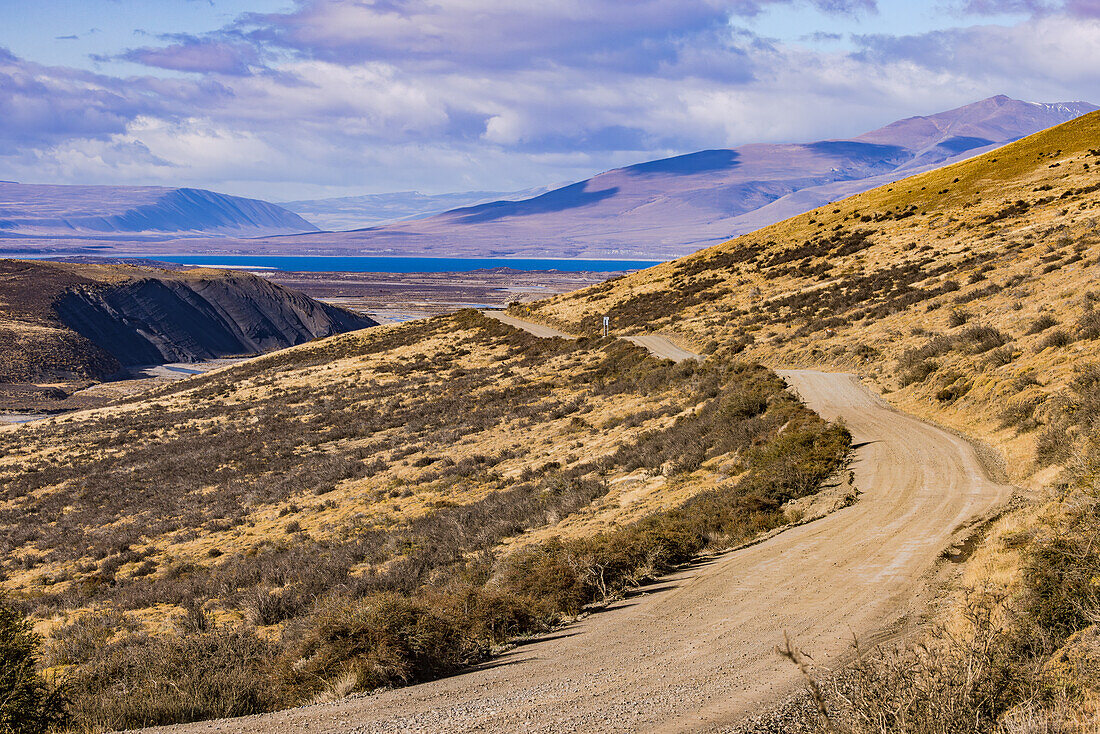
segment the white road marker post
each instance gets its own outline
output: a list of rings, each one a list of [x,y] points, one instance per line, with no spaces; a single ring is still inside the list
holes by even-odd
[[[603,337],[605,338],[609,336],[609,320],[610,322],[609,316],[603,316]]]

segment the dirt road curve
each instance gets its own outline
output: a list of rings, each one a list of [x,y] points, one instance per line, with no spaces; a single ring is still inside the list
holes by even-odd
[[[849,375],[798,371],[783,375],[811,406],[827,418],[844,417],[858,445],[853,469],[863,496],[854,506],[674,575],[645,594],[616,605],[543,640],[522,646],[475,671],[429,684],[263,716],[175,727],[157,731],[286,733],[295,732],[472,732],[719,731],[798,687],[798,673],[773,652],[786,631],[819,664],[835,663],[848,653],[853,634],[871,640],[919,607],[913,593],[961,526],[992,511],[1010,491],[988,479],[973,448],[962,439],[890,408]]]
[[[650,351],[654,356],[675,361],[681,361],[687,359],[703,359],[700,355],[681,348],[669,339],[658,335],[624,336],[627,340]],[[559,337],[571,339],[575,337],[550,327],[516,318],[494,309],[481,312],[485,315],[517,328],[523,329],[537,336],[546,338],[553,337]]]
[[[487,310],[481,312],[486,316],[496,319],[506,324],[529,332],[536,336],[544,338],[559,337],[569,339],[575,339],[575,337],[547,326],[519,319],[508,315],[501,311],[495,310]]]
[[[678,346],[666,337],[656,335],[627,336],[625,338],[629,341],[648,350],[655,356],[665,359],[669,359],[677,362],[688,359],[702,360],[702,356],[689,351]]]

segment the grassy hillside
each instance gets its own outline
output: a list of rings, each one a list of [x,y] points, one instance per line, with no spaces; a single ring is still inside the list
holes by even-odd
[[[846,460],[848,434],[806,410],[766,369],[735,361],[667,363],[621,341],[540,339],[467,310],[452,316],[336,336],[163,387],[123,405],[56,418],[0,433],[0,530],[3,588],[49,637],[48,662],[74,686],[78,726],[114,728],[254,712],[380,686],[429,679],[481,658],[514,635],[534,632],[712,547],[732,545],[785,522],[785,503],[813,493]]]
[[[1030,432],[1048,422],[1039,406],[1069,382],[1080,364],[1094,358],[1100,345],[1100,290],[1093,284],[1100,267],[1100,114],[1093,113],[974,159],[862,194],[667,264],[531,306],[530,315],[577,333],[596,333],[601,315],[609,315],[618,332],[664,331],[713,353],[737,355],[769,364],[856,370],[875,379],[899,404],[982,433],[995,434],[1010,445],[1015,430]]]
[[[1096,544],[1097,430],[1100,425],[1100,286],[1100,112],[1091,114],[984,155],[847,199],[676,261],[581,291],[516,308],[525,314],[577,333],[595,333],[604,314],[620,333],[663,331],[727,360],[733,355],[771,365],[854,371],[877,384],[893,404],[982,438],[1004,451],[1007,473],[1025,486],[1033,503],[999,520],[968,566],[960,588],[960,606],[933,641],[862,668],[837,705],[855,715],[853,731],[1083,731],[1100,717],[1100,686],[1093,672],[1100,655]]]

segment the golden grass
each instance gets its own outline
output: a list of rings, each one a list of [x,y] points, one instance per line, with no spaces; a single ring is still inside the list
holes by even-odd
[[[20,436],[16,449],[0,455],[0,483],[36,465],[81,463],[90,467],[110,457],[126,457],[143,443],[170,445],[189,434],[240,430],[259,419],[261,406],[280,404],[284,393],[307,396],[306,402],[288,407],[299,411],[303,423],[318,415],[330,390],[361,390],[357,411],[384,412],[392,408],[389,399],[375,399],[371,393],[381,387],[400,387],[411,378],[392,368],[424,360],[433,366],[413,372],[424,381],[399,401],[469,400],[510,385],[542,385],[548,394],[540,400],[567,402],[585,395],[588,387],[572,383],[569,377],[600,358],[601,352],[564,353],[539,362],[525,362],[521,352],[485,338],[477,327],[436,329],[425,338],[404,338],[416,325],[395,325],[342,335],[251,360],[162,388],[129,403],[68,414],[34,424],[9,428]],[[332,490],[317,496],[310,487],[274,503],[260,503],[244,507],[241,521],[223,529],[185,528],[170,533],[146,535],[134,548],[142,558],[119,566],[118,579],[133,579],[143,564],[154,564],[153,580],[184,565],[207,567],[222,557],[254,553],[273,544],[291,543],[299,531],[315,541],[343,538],[367,528],[395,528],[442,506],[475,503],[500,487],[477,476],[456,482],[425,479],[433,467],[420,465],[428,457],[459,462],[469,457],[510,451],[514,454],[493,467],[499,476],[512,478],[553,461],[565,469],[612,453],[645,431],[669,426],[675,419],[675,410],[625,425],[625,418],[680,401],[685,397],[673,386],[645,394],[626,393],[588,401],[579,423],[571,416],[532,422],[508,418],[445,445],[423,443],[398,426],[366,437],[345,438],[335,443],[301,447],[303,451],[344,452],[392,438],[397,446],[410,446],[396,459],[392,451],[379,455],[386,467],[369,477],[339,481]],[[2,591],[20,598],[77,589],[97,572],[98,560],[87,555],[58,562],[30,543],[7,553]],[[630,484],[630,502],[618,495],[584,513],[599,521],[570,521],[568,533],[591,533],[681,502],[709,485],[698,477],[668,491],[661,480]],[[507,363],[511,374],[503,383],[483,384],[465,396],[454,395],[447,378],[450,371],[473,370]],[[116,439],[131,416],[146,415],[152,408],[164,415],[163,422],[133,443]],[[73,490],[71,485],[58,485],[0,501],[0,510],[15,511],[30,501]],[[128,612],[153,632],[181,610],[173,606]],[[314,364],[309,355],[335,342],[345,355]],[[225,378],[227,389],[211,398],[197,387]],[[212,483],[195,489],[215,501],[222,488]],[[240,610],[213,605],[210,614],[240,616]],[[133,527],[129,518],[98,528],[103,531]],[[437,368],[458,344],[468,350]],[[72,615],[45,624],[46,631],[72,619]],[[379,350],[372,346],[387,340],[395,345]],[[607,479],[621,487],[618,474]]]
[[[969,160],[904,180],[831,204],[678,260],[605,284],[529,305],[531,317],[577,331],[590,330],[597,314],[611,312],[645,293],[674,293],[698,277],[721,279],[712,297],[670,315],[619,319],[620,332],[669,331],[697,348],[715,341],[720,349],[751,333],[756,341],[745,346],[744,357],[774,367],[797,367],[858,372],[886,392],[889,400],[903,409],[984,438],[1005,452],[1015,480],[1022,481],[1033,471],[1029,460],[1034,436],[998,428],[1005,400],[1021,394],[1013,381],[1030,374],[1039,378],[1034,394],[1048,395],[1060,389],[1078,366],[1099,356],[1100,341],[1079,341],[1063,347],[1040,347],[1048,333],[1027,334],[1029,325],[1045,314],[1068,332],[1091,305],[1086,299],[1100,274],[1100,195],[1095,191],[1071,193],[1100,183],[1100,113],[1094,113]],[[799,293],[811,295],[858,273],[873,275],[913,261],[943,267],[943,272],[917,281],[915,287],[931,288],[949,279],[961,284],[959,289],[876,318],[855,319],[867,304],[861,302],[828,314],[851,320],[829,329],[807,329],[800,318],[762,323],[752,318],[772,304]],[[905,350],[923,345],[932,333],[951,335],[966,327],[949,327],[950,312],[956,308],[970,313],[970,324],[992,325],[1010,335],[1016,357],[1006,366],[988,366],[983,355],[951,353],[940,358],[939,374],[958,371],[971,378],[971,390],[958,401],[936,400],[941,385],[931,380],[904,387],[898,382],[896,362]],[[771,255],[837,231],[868,230],[874,245],[853,254],[806,257],[792,272],[751,262],[723,266],[720,257],[748,249]],[[959,305],[955,299],[995,283],[996,290]],[[1020,199],[1028,203],[1027,211],[990,220]],[[904,212],[915,206],[913,215],[876,221],[882,214]],[[829,266],[826,274],[807,274],[821,264]],[[1044,274],[1049,261],[1060,265]]]

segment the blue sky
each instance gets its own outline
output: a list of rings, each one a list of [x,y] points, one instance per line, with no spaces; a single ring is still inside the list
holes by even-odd
[[[0,0],[0,179],[33,182],[188,185],[279,200],[391,191],[506,190],[573,180],[616,166],[686,151],[751,143],[852,136],[904,116],[941,111],[999,93],[1036,101],[1100,100],[1100,0],[539,0],[55,0]]]
[[[0,28],[0,45],[17,55],[48,65],[63,65],[120,74],[148,73],[150,69],[142,69],[128,63],[94,61],[95,57],[110,57],[128,48],[151,43],[160,35],[179,34],[202,34],[225,26],[245,12],[276,12],[293,8],[293,3],[285,0],[80,0],[0,0],[5,22]]]

